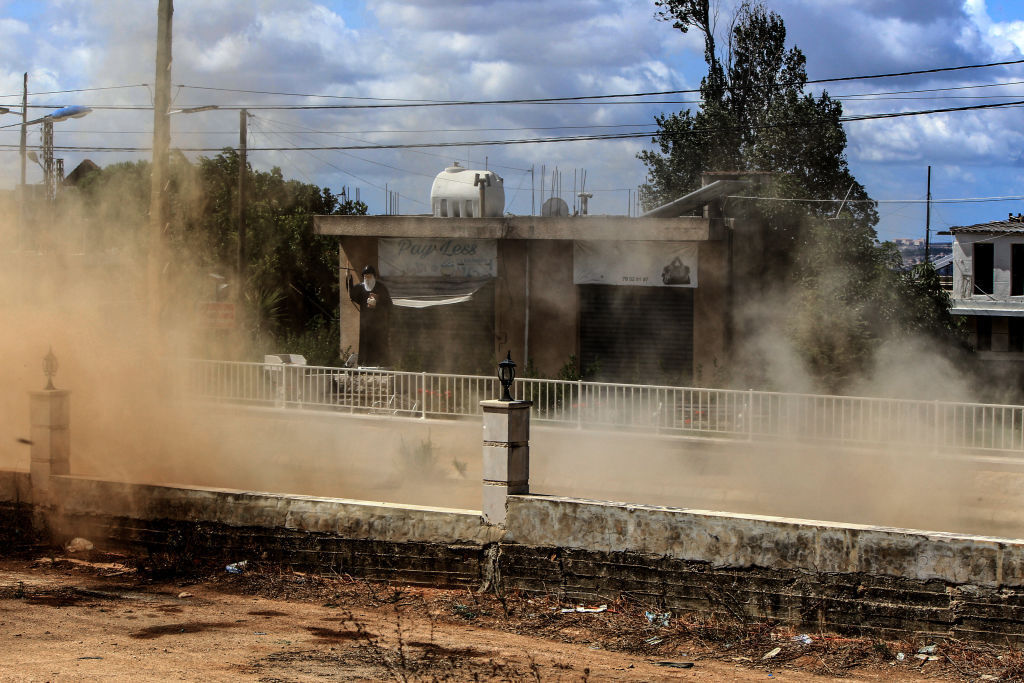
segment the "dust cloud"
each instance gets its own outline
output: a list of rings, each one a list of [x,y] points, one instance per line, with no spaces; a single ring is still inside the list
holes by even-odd
[[[0,468],[25,471],[29,465],[29,447],[18,440],[29,438],[28,392],[44,389],[43,358],[51,347],[60,364],[53,384],[71,391],[71,461],[73,474],[140,483],[174,484],[479,508],[479,435],[464,443],[440,426],[429,430],[395,429],[395,423],[370,418],[342,421],[334,415],[315,415],[296,420],[287,412],[269,410],[235,411],[191,400],[186,391],[187,371],[180,358],[259,359],[262,351],[247,343],[242,332],[205,329],[196,304],[212,298],[211,268],[181,253],[163,268],[163,312],[159,329],[150,329],[145,287],[147,222],[139,187],[113,187],[107,189],[101,205],[86,207],[73,189],[65,189],[52,215],[41,209],[22,223],[13,209],[0,224],[0,290],[5,291],[0,313]]]
[[[160,330],[147,329],[145,281],[145,224],[125,218],[124,206],[110,207],[101,233],[72,207],[34,235],[19,234],[15,211],[0,226],[0,287],[5,293],[0,312],[0,469],[28,470],[29,449],[17,439],[29,437],[27,392],[43,388],[42,358],[51,346],[60,363],[54,384],[72,392],[72,473],[132,482],[191,485],[479,509],[481,475],[479,422],[393,419],[322,412],[213,405],[188,399],[184,371],[174,359],[182,357],[257,359],[256,351],[236,335],[202,328],[194,313],[196,304],[209,296],[208,272],[196,263],[176,263],[164,294],[172,309]],[[927,443],[841,449],[800,439],[762,443],[697,441],[653,433],[560,429],[536,425],[531,446],[533,489],[541,493],[725,511],[1019,537],[1024,468],[1006,458],[951,458]],[[861,374],[846,379],[851,394],[968,401],[975,397],[973,380],[928,339],[913,336],[883,340]],[[774,292],[746,310],[745,329],[757,331],[736,341],[755,351],[765,383],[779,390],[812,392],[819,389],[781,314],[791,299]]]

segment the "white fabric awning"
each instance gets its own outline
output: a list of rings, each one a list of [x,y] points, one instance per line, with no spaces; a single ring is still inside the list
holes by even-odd
[[[381,280],[388,288],[394,305],[409,308],[423,308],[442,305],[450,305],[469,301],[478,290],[489,282],[491,278],[458,279],[454,278],[419,277],[392,277]]]

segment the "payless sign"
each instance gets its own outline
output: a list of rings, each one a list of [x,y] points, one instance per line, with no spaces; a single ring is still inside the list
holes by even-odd
[[[497,273],[496,262],[496,241],[491,239],[419,238],[380,238],[378,246],[379,271],[382,278],[393,277],[418,277],[471,279],[495,277]]]
[[[598,284],[628,286],[644,286],[697,287],[698,261],[698,246],[688,242],[616,241],[575,241],[574,246],[573,276],[575,284]]]

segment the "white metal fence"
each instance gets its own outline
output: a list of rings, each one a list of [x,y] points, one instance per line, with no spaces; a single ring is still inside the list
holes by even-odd
[[[533,420],[557,425],[607,427],[734,439],[789,439],[818,440],[856,445],[905,444],[941,449],[970,449],[1024,452],[1024,406],[912,400],[567,381],[524,378],[513,384],[514,398],[534,401]],[[479,401],[500,396],[500,385],[495,377],[200,360],[187,360],[183,367],[187,392],[205,399],[255,405],[338,410],[412,417],[452,417],[480,415]]]

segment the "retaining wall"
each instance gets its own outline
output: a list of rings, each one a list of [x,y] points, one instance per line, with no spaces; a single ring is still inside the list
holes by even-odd
[[[24,473],[0,472],[0,535],[11,540],[27,538],[34,517],[55,544],[81,534],[101,547],[147,553],[169,562],[254,560],[411,584],[491,588],[558,594],[572,601],[608,600],[625,594],[676,611],[696,610],[743,620],[754,618],[792,623],[804,629],[906,636],[918,632],[976,639],[1024,641],[1024,541],[898,529],[528,495],[509,496],[505,527],[485,525],[477,511],[214,489],[137,485],[62,475],[51,476],[52,502],[33,509],[26,505],[29,481]]]
[[[7,551],[19,551],[31,545],[36,539],[33,521],[33,507],[31,501],[31,486],[28,472],[6,471],[0,470],[0,553]]]

